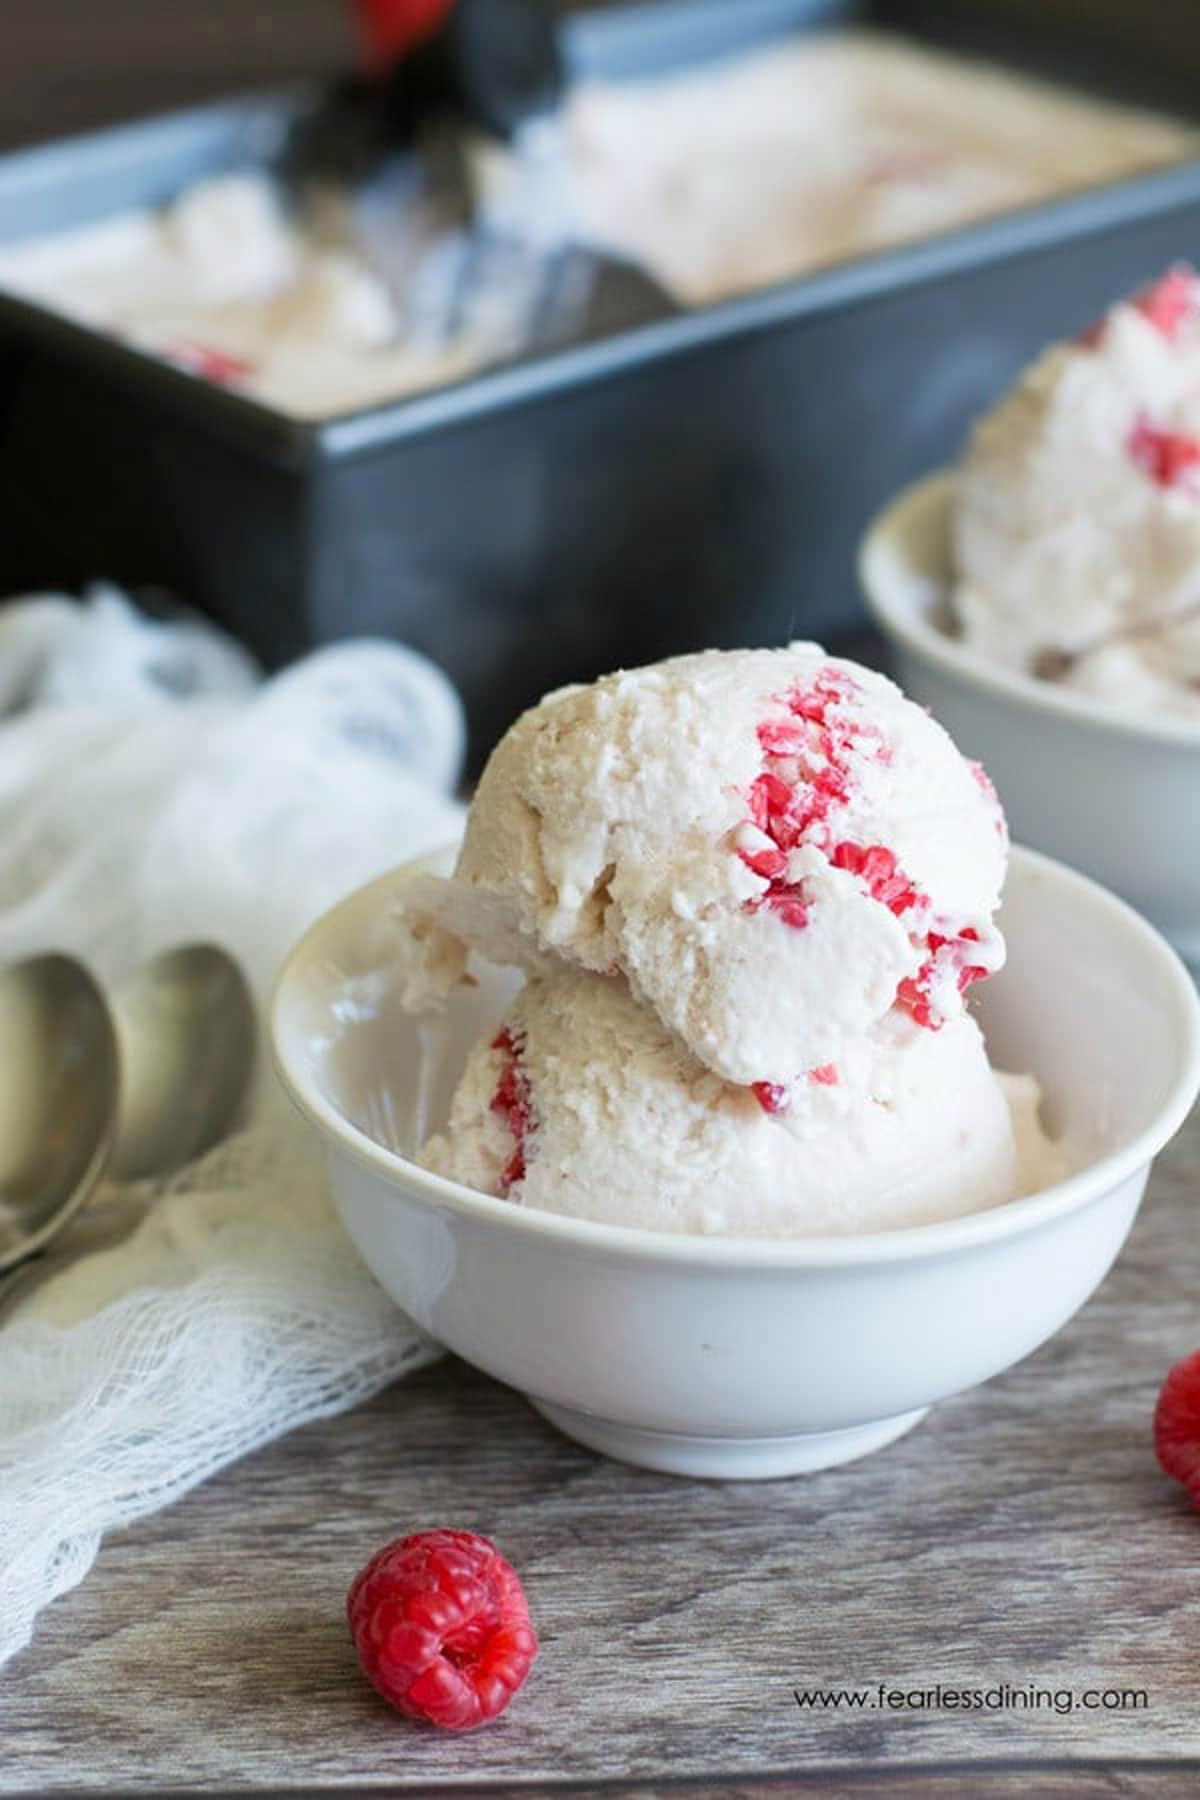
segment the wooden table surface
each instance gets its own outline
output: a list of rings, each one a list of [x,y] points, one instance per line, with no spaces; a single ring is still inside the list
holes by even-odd
[[[1200,1285],[1195,1198],[1200,1165],[1200,1118],[1160,1160],[1134,1234],[1100,1293],[1050,1345],[981,1390],[940,1405],[908,1438],[856,1465],[786,1481],[743,1484],[679,1480],[610,1463],[561,1439],[517,1396],[449,1359],[401,1383],[356,1413],[303,1429],[215,1478],[170,1510],[110,1539],[86,1582],[44,1614],[34,1644],[0,1676],[0,1791],[100,1788],[558,1793],[574,1784],[616,1793],[769,1793],[783,1786],[833,1795],[1178,1795],[1200,1791],[1200,1516],[1157,1468],[1149,1439],[1154,1396],[1168,1365],[1200,1344]],[[343,1618],[344,1592],[357,1567],[392,1535],[445,1523],[493,1534],[522,1574],[544,1647],[532,1677],[505,1718],[481,1732],[456,1737],[405,1723],[378,1701],[358,1673]],[[1061,1697],[1055,1706],[990,1711],[874,1704],[880,1683],[890,1690],[1041,1688]],[[864,1709],[800,1708],[795,1690],[870,1689]],[[1146,1697],[1123,1710],[1084,1710],[1083,1691],[1128,1690]]]

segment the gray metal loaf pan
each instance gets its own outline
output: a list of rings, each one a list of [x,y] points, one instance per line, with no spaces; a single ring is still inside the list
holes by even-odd
[[[351,633],[392,634],[428,652],[454,679],[468,702],[474,762],[517,712],[549,686],[692,647],[777,642],[795,634],[833,639],[860,626],[852,553],[863,523],[903,482],[953,455],[968,423],[1046,339],[1074,329],[1112,296],[1200,246],[1200,163],[1186,163],[368,411],[318,424],[297,423],[16,300],[0,297],[0,593],[110,576],[133,587],[167,587],[233,628],[272,666],[311,645]],[[299,100],[278,94],[177,115],[0,159],[0,242],[168,198],[190,179],[273,157]],[[929,31],[938,9],[785,0],[692,0],[581,17],[565,29],[575,66],[622,75],[686,64],[810,23],[864,17],[889,26]],[[997,48],[1029,65],[1031,44],[1012,27]]]

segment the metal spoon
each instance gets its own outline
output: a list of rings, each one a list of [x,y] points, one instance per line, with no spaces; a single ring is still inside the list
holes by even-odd
[[[248,1085],[255,1054],[254,1004],[240,969],[221,948],[200,944],[168,951],[137,971],[111,995],[111,1009],[85,968],[69,956],[38,957],[0,974],[0,1043],[3,1047],[5,1081],[0,1084],[0,1271],[9,1270],[46,1247],[109,1175],[121,1182],[168,1173],[210,1148],[230,1130]]]
[[[138,970],[112,994],[121,1074],[115,1143],[106,1173],[121,1183],[164,1174],[193,1160],[227,1135],[246,1091],[255,1057],[255,1012],[246,980],[234,960],[215,944],[193,944],[166,951]]]
[[[41,1250],[69,1219],[98,1182],[110,1155],[118,1110],[119,1064],[115,1026],[103,995],[89,972],[72,957],[49,953],[0,970],[0,1040],[3,1074],[0,1080],[0,1272]]]

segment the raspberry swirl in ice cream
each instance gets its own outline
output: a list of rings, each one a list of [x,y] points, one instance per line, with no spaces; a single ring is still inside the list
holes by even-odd
[[[1159,711],[1200,721],[1200,278],[1182,265],[1111,310],[1072,342],[1054,345],[1035,362],[1012,393],[977,424],[958,475],[954,515],[955,607],[965,639],[990,660],[1080,689],[1128,710]]]
[[[513,1186],[523,1181],[527,1171],[527,1154],[534,1121],[529,1080],[523,1062],[525,1043],[524,1036],[509,1026],[503,1026],[491,1041],[490,1048],[501,1056],[501,1066],[489,1104],[489,1111],[500,1120],[512,1144],[512,1149],[497,1176],[497,1186],[500,1195],[507,1195]]]

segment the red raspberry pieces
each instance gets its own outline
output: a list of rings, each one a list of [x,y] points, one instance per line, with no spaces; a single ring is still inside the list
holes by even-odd
[[[1172,1366],[1162,1386],[1155,1408],[1153,1424],[1154,1445],[1158,1461],[1165,1473],[1183,1484],[1194,1504],[1200,1507],[1200,1350]]]
[[[492,1041],[491,1047],[503,1053],[506,1059],[490,1107],[491,1112],[501,1118],[508,1127],[514,1140],[514,1150],[500,1177],[500,1197],[506,1197],[513,1185],[523,1180],[527,1169],[529,1141],[534,1125],[529,1077],[520,1063],[525,1041],[504,1026]]]
[[[858,687],[852,676],[831,666],[821,670],[807,687],[795,686],[771,702],[781,710],[761,721],[756,730],[765,765],[746,793],[751,823],[770,840],[768,845],[737,851],[746,866],[768,883],[766,890],[748,904],[751,911],[764,907],[793,929],[804,929],[809,919],[801,884],[787,880],[787,854],[822,832],[831,809],[845,804],[850,794],[850,771],[845,760],[849,750],[866,742],[883,761],[889,753],[878,731],[867,722],[854,720],[845,714],[845,704]]]
[[[940,1029],[942,1021],[934,1015],[928,989],[928,985],[933,969],[932,958],[923,964],[916,977],[905,977],[898,985],[894,1004],[903,1012],[907,1012],[918,1026],[934,1030]]]
[[[846,870],[858,876],[869,894],[897,916],[921,903],[923,896],[903,872],[893,851],[885,846],[863,846],[843,841],[834,847],[830,860],[835,868]]]
[[[1133,295],[1130,302],[1167,341],[1173,341],[1186,321],[1200,316],[1200,283],[1194,270],[1188,264],[1176,264],[1160,278]],[[1078,335],[1075,341],[1080,348],[1095,349],[1104,337],[1109,315],[1104,315]]]
[[[399,1539],[379,1551],[355,1577],[347,1596],[347,1616],[361,1666],[376,1690],[403,1714],[452,1730],[472,1729],[500,1715],[525,1680],[539,1649],[525,1597],[515,1571],[488,1538],[463,1530],[437,1529]]]
[[[789,1104],[788,1091],[786,1085],[767,1081],[759,1081],[751,1084],[751,1090],[763,1111],[769,1115],[776,1115],[787,1111]],[[835,1064],[828,1063],[811,1068],[807,1073],[808,1082],[818,1086],[835,1086],[839,1084],[839,1074]]]
[[[1185,264],[1176,264],[1157,281],[1149,285],[1134,296],[1133,304],[1164,337],[1173,339],[1183,324],[1200,310],[1200,285],[1192,268]]]
[[[1159,429],[1142,414],[1136,421],[1127,441],[1127,449],[1137,467],[1160,486],[1170,489],[1184,489],[1195,497],[1200,497],[1200,441],[1190,435]]]
[[[934,983],[949,967],[961,992],[990,971],[982,964],[968,961],[964,945],[979,939],[972,927],[952,938],[922,931],[931,901],[904,870],[895,851],[886,845],[838,839],[834,812],[852,799],[856,753],[889,766],[893,752],[879,727],[857,716],[849,703],[860,686],[853,677],[829,664],[806,686],[797,685],[771,699],[774,711],[756,727],[764,765],[744,794],[750,819],[731,834],[732,848],[766,887],[744,903],[749,912],[768,911],[795,930],[809,923],[810,901],[803,882],[788,879],[790,853],[802,845],[815,846],[834,868],[853,874],[863,890],[900,920],[923,960],[915,976],[901,980],[893,1003],[923,1028],[938,1030],[944,1021],[931,996]],[[1006,828],[995,789],[979,763],[968,763],[973,779],[994,807],[996,830],[1003,836]],[[765,1112],[782,1110],[784,1089],[762,1081],[752,1087]],[[826,1064],[808,1079],[830,1085],[837,1080],[837,1070]]]
[[[795,929],[802,929],[808,924],[808,907],[800,896],[800,890],[796,887],[783,886],[773,883],[761,902],[786,925]]]
[[[742,860],[751,871],[767,881],[775,881],[787,871],[787,857],[785,853],[772,845],[768,848],[756,851],[738,850]]]
[[[1004,837],[1008,828],[997,791],[982,764],[976,761],[967,760],[967,767],[980,790],[992,804],[995,812],[994,825],[997,835]]]
[[[195,341],[181,339],[173,342],[165,348],[164,354],[174,364],[188,373],[201,377],[219,385],[233,385],[244,380],[254,373],[254,364],[230,352]]]
[[[928,955],[915,976],[903,979],[897,989],[895,1005],[910,1016],[918,1026],[937,1032],[946,1021],[935,1008],[931,997],[932,984],[947,964],[954,972],[958,991],[961,995],[974,981],[988,978],[989,970],[984,966],[966,962],[969,951],[963,947],[980,941],[980,934],[974,927],[967,927],[957,937],[949,938],[931,931],[927,937]]]

